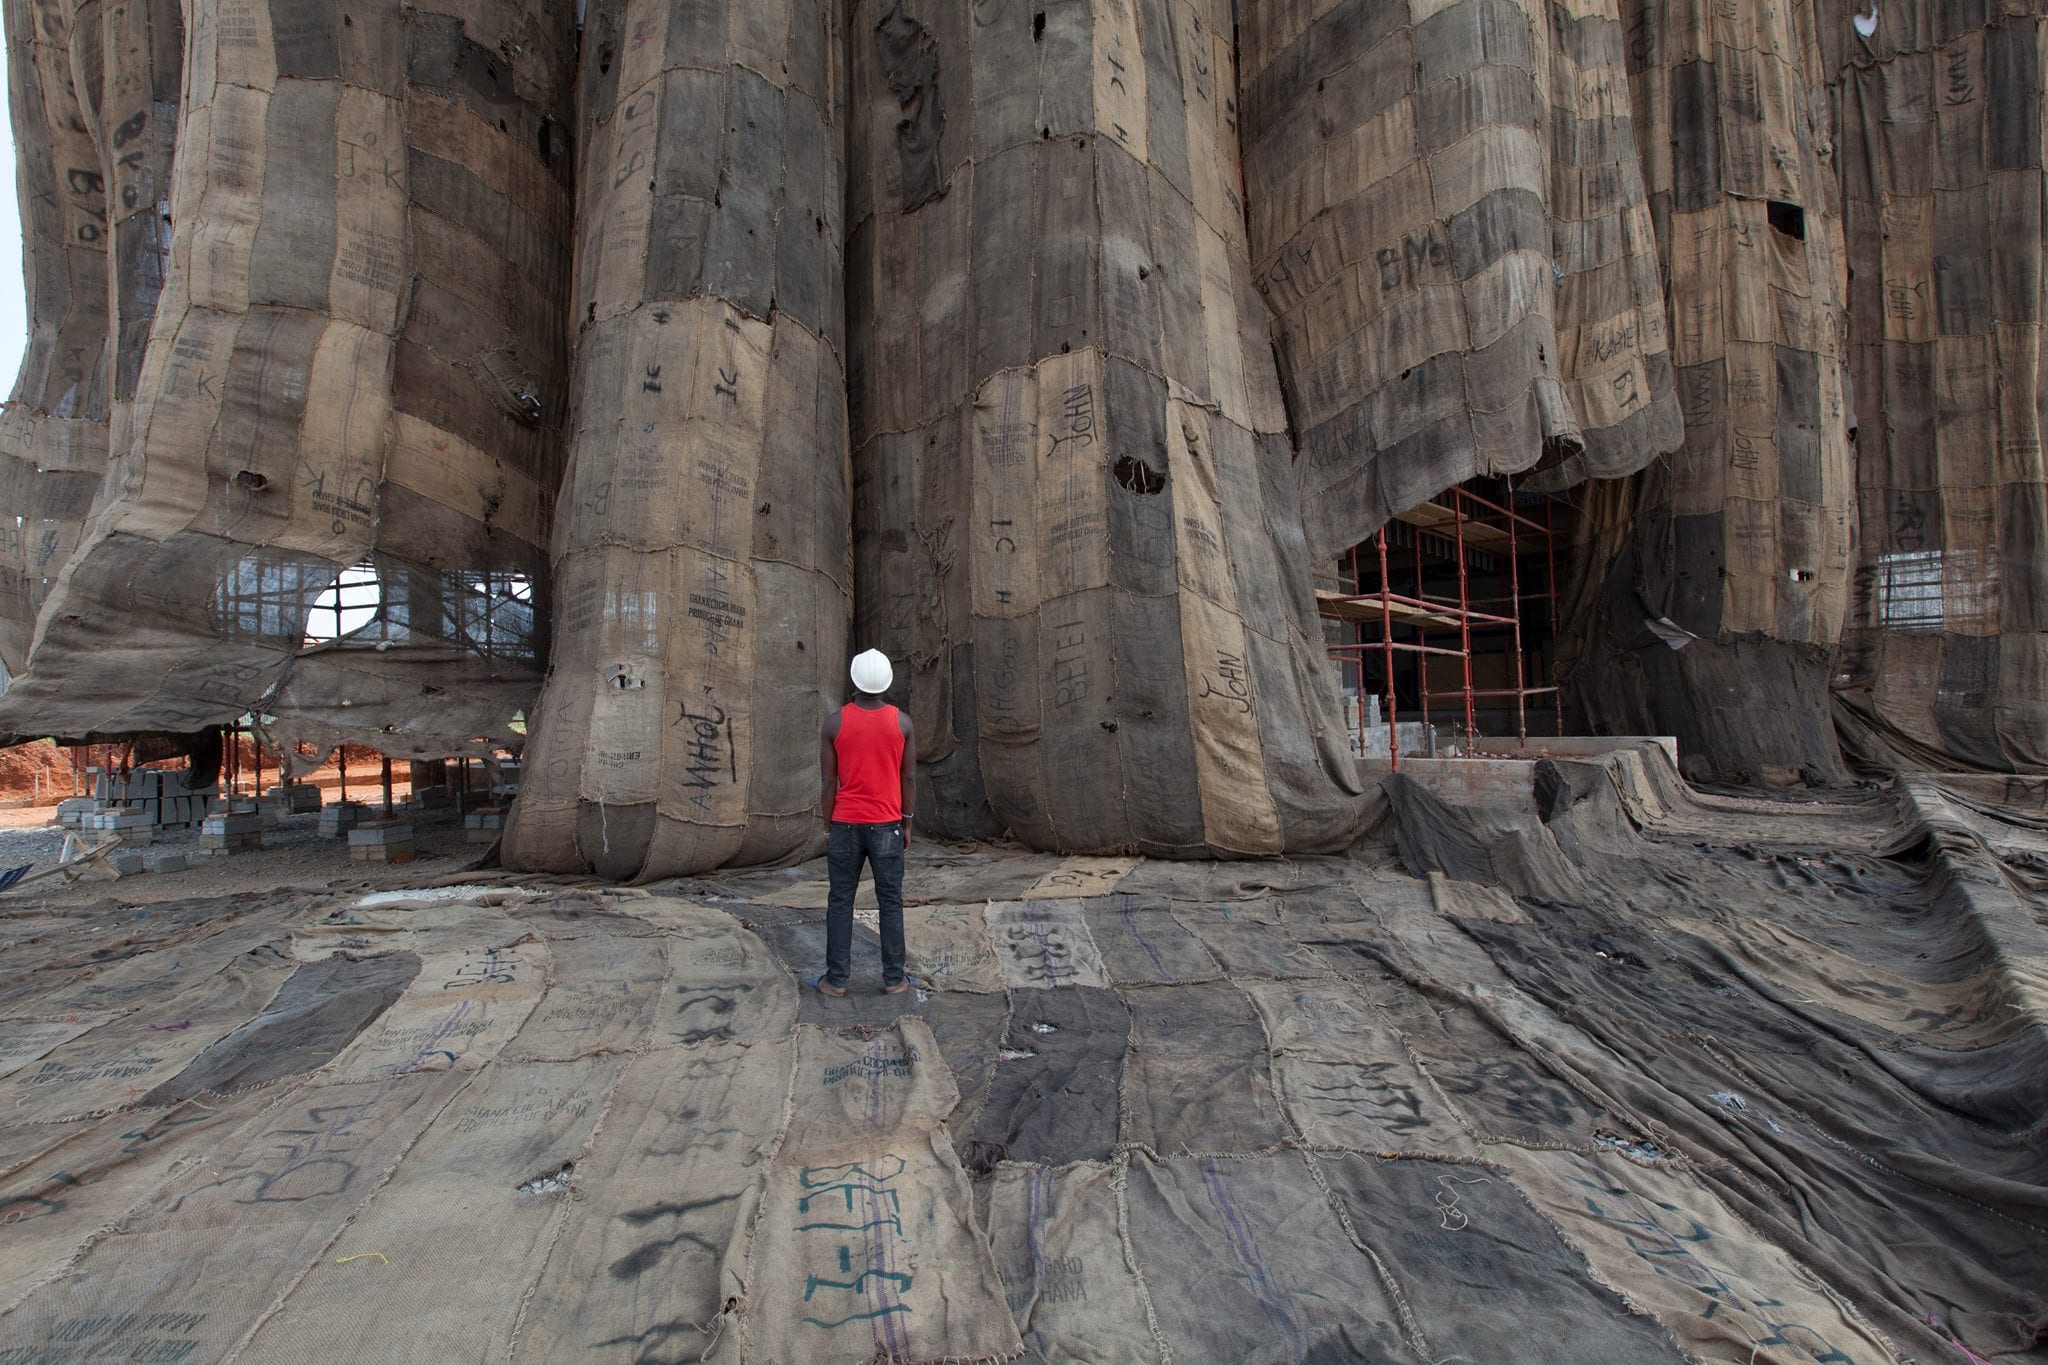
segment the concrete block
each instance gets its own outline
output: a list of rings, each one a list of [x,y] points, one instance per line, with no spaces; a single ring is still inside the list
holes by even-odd
[[[286,814],[302,814],[318,812],[323,807],[319,787],[305,783],[289,783],[270,787],[265,794],[265,798],[281,801]]]
[[[162,852],[150,856],[146,861],[149,872],[158,874],[180,872],[186,870],[188,864],[184,854],[171,852]]]
[[[208,815],[201,824],[198,843],[201,852],[211,854],[229,854],[254,850],[262,847],[263,820],[260,814],[253,810],[237,810],[232,813],[218,812]]]
[[[371,813],[368,807],[360,803],[346,802],[324,807],[320,811],[318,828],[320,835],[332,837],[345,834],[359,824],[371,820]]]
[[[403,820],[379,820],[360,823],[349,832],[348,838],[351,849],[359,847],[377,847],[401,844],[413,844],[414,832],[411,822]]]
[[[372,821],[360,824],[349,833],[350,856],[355,862],[404,863],[412,861],[416,855],[416,842],[411,822],[396,819]]]
[[[486,806],[469,812],[465,818],[466,839],[469,843],[486,845],[494,842],[501,836],[507,813],[503,806]]]
[[[141,852],[121,851],[111,855],[108,860],[109,865],[117,872],[124,876],[137,875],[145,871],[145,861]]]
[[[98,812],[90,817],[92,828],[112,830],[149,829],[156,824],[149,812],[138,808],[123,807],[115,810]]]

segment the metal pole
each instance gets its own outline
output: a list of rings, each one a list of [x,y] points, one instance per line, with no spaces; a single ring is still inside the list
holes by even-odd
[[[1428,744],[1431,695],[1429,673],[1429,656],[1426,652],[1427,640],[1426,622],[1428,613],[1426,608],[1418,614],[1415,627],[1417,644],[1426,648],[1416,653],[1423,741]],[[1414,597],[1419,600],[1426,600],[1425,582],[1420,530],[1412,525],[1410,529],[1415,577]]]
[[[383,813],[386,818],[390,818],[393,814],[392,780],[391,761],[389,755],[383,755],[382,760],[381,773]]]
[[[1514,681],[1518,739],[1525,748],[1527,739],[1525,680],[1521,623],[1521,597],[1519,579],[1519,557],[1517,533],[1517,517],[1513,515],[1514,497],[1511,478],[1504,478],[1507,503],[1511,514],[1508,518],[1511,610],[1514,659]]]
[[[1383,526],[1376,534],[1380,574],[1380,591],[1382,610],[1382,649],[1391,763],[1393,772],[1400,771],[1396,700],[1394,688],[1394,657],[1386,534]]]
[[[347,788],[346,741],[337,746],[337,755],[339,779],[339,803],[345,805],[348,799]]]
[[[1461,636],[1465,722],[1465,756],[1471,757],[1474,746],[1475,718],[1471,661],[1471,640],[1469,606],[1469,590],[1464,533],[1464,489],[1456,486],[1453,490],[1454,527],[1459,589],[1459,620]]]
[[[1355,672],[1356,682],[1354,693],[1358,719],[1357,728],[1361,758],[1365,749],[1365,675],[1362,647],[1365,641],[1362,622],[1352,621],[1346,625],[1354,636],[1353,644],[1360,647],[1347,652],[1347,662]],[[1362,592],[1362,577],[1358,555],[1358,546],[1354,543],[1349,552],[1352,578],[1351,593],[1354,599]]]
[[[1546,555],[1548,591],[1547,608],[1547,622],[1550,634],[1553,662],[1557,654],[1558,614],[1558,598],[1555,568],[1554,535],[1552,520],[1553,500],[1546,494],[1544,501],[1544,539]],[[1562,686],[1553,663],[1550,681],[1553,687],[1556,735],[1562,737],[1563,725]]]

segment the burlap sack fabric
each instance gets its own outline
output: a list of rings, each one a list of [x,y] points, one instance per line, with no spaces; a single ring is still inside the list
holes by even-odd
[[[504,845],[514,865],[639,878],[800,856],[815,837],[809,739],[852,639],[890,651],[921,739],[927,828],[1074,851],[1226,856],[1336,848],[1357,835],[1362,808],[1314,618],[1310,570],[1405,507],[1480,472],[1580,488],[1581,572],[1563,624],[1583,715],[1602,728],[1672,734],[1701,774],[1827,780],[1865,766],[2040,767],[2044,483],[2038,445],[2042,17],[2033,6],[1888,3],[1868,35],[1856,5],[1500,0],[1329,5],[1091,0],[1034,7],[610,0],[587,7],[453,0],[316,13],[248,1],[13,3],[8,8],[34,307],[32,347],[0,427],[0,644],[0,733],[184,732],[256,711],[280,741],[367,741],[402,757],[528,744],[525,788]],[[320,633],[338,581],[367,584],[370,624]]]
[[[2040,5],[1942,6],[1902,5],[1865,41],[1827,4],[1821,27],[1851,260],[1847,352],[1862,420],[1857,439],[1858,552],[1835,697],[1837,720],[1851,757],[1878,766],[2039,770],[2048,766],[2048,555],[2048,468],[2043,465],[2043,290],[2044,20]]]
[[[1341,846],[1360,806],[1321,657],[1284,413],[1263,315],[1252,292],[1236,166],[1230,7],[1207,0],[1116,0],[1046,6],[915,7],[855,4],[848,34],[852,120],[849,368],[855,439],[856,634],[909,662],[893,695],[912,707],[933,795],[919,818],[958,833],[1009,830],[1032,845],[1078,851],[1258,853]]]
[[[1627,5],[1631,78],[1671,322],[1672,351],[1685,422],[1683,447],[1643,475],[1591,541],[1586,573],[1602,580],[1582,613],[1586,710],[1601,728],[1664,727],[1679,736],[1690,770],[1727,779],[1842,776],[1826,700],[1849,587],[1853,466],[1843,332],[1847,271],[1814,8],[1810,5]],[[1678,650],[1659,643],[1645,622],[1666,619],[1699,638]]]
[[[517,739],[512,716],[530,701],[546,646],[534,593],[545,595],[548,521],[560,474],[572,150],[567,139],[574,18],[552,5],[374,6],[346,14],[250,4],[107,5],[17,5],[8,26],[26,76],[21,123],[31,199],[57,192],[35,230],[64,238],[37,255],[36,346],[6,441],[22,522],[11,638],[35,632],[28,659],[9,653],[8,727],[19,734],[194,729],[260,704],[285,722],[280,739],[380,735],[387,750],[434,753]],[[308,608],[345,565],[374,568],[381,613],[343,649],[307,650]],[[69,261],[68,289],[49,273]]]
[[[850,603],[842,334],[840,39],[836,5],[812,1],[762,7],[678,6],[658,0],[593,5],[585,17],[580,123],[584,130],[573,310],[577,368],[567,477],[556,513],[556,638],[522,790],[506,833],[507,864],[630,878],[787,858],[817,837],[816,721],[842,686]]]
[[[1245,6],[1241,39],[1244,164],[1258,286],[1274,315],[1300,455],[1310,546],[1318,559],[1335,557],[1400,512],[1475,474],[1519,473],[1542,464],[1556,482],[1628,474],[1678,443],[1679,423],[1642,159],[1623,55],[1624,33],[1615,3],[1478,0],[1314,6],[1266,0]]]
[[[1657,748],[1554,768],[1545,807],[1426,805],[1413,781],[1385,793],[1399,858],[1267,860],[1254,886],[1236,864],[1079,860],[989,850],[918,855],[932,936],[911,935],[932,990],[829,1001],[799,986],[819,954],[808,878],[752,872],[628,892],[460,885],[414,899],[305,894],[160,903],[150,917],[87,907],[0,920],[0,1213],[0,1338],[18,1359],[419,1358],[778,1361],[1490,1359],[1777,1362],[2032,1358],[2048,1331],[2040,1116],[2048,944],[2022,889],[2048,848],[2039,828],[1985,814],[1988,786],[1914,781],[1886,798],[1826,807],[1699,797]],[[1481,869],[1457,852],[1476,840],[1526,853]]]

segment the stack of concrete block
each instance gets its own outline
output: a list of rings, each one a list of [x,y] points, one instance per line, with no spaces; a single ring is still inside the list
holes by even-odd
[[[147,843],[155,837],[157,826],[149,811],[138,806],[121,806],[95,811],[85,816],[81,822],[81,827],[89,832],[102,833],[117,832],[125,836],[129,844]]]
[[[283,801],[285,813],[293,815],[319,812],[322,807],[322,798],[319,788],[309,783],[289,783],[270,787],[265,794],[266,798]]]
[[[372,818],[369,808],[361,803],[351,802],[343,802],[323,807],[320,811],[318,831],[322,837],[337,837],[347,834],[360,824]]]
[[[278,829],[289,812],[287,803],[283,798],[266,796],[256,799],[253,803],[262,822],[263,830],[269,831]]]
[[[415,789],[412,795],[412,803],[421,810],[443,809],[452,803],[452,794],[449,788],[444,785],[430,785]]]
[[[467,842],[474,844],[489,844],[498,841],[504,826],[507,810],[504,806],[488,806],[478,808],[467,815],[465,821]]]
[[[362,862],[407,863],[413,861],[416,851],[413,827],[409,821],[395,820],[376,820],[360,823],[348,833],[351,860]]]
[[[55,819],[58,824],[74,828],[82,827],[84,819],[98,810],[98,804],[92,797],[74,797],[59,802],[55,809]]]
[[[163,797],[158,801],[159,823],[167,827],[186,827],[200,823],[204,818],[213,793],[213,788],[201,792],[177,791]]]
[[[184,772],[175,770],[143,769],[133,773],[124,781],[117,778],[106,779],[109,790],[116,791],[115,799],[144,808],[156,825],[177,828],[198,824],[208,811],[209,803],[216,794],[217,788],[193,789],[184,786]]]
[[[230,809],[207,815],[200,826],[199,850],[203,855],[224,856],[262,848],[263,818],[256,809],[246,803],[240,803]]]

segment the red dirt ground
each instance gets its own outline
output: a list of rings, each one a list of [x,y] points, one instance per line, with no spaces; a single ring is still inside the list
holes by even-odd
[[[0,749],[0,803],[50,805],[72,796],[90,794],[84,767],[120,763],[123,746],[60,747],[46,739]],[[371,749],[351,745],[347,751],[349,793],[353,799],[365,800],[381,793],[381,756]],[[235,744],[237,787],[247,792],[256,778],[256,750],[252,740],[242,735]],[[341,772],[332,756],[322,768],[303,779],[321,787],[330,800],[339,792]],[[410,765],[401,760],[393,763],[393,798],[410,795]],[[262,782],[266,788],[278,782],[279,754],[266,747],[262,754]],[[157,764],[137,765],[182,769],[185,760],[176,759]]]

